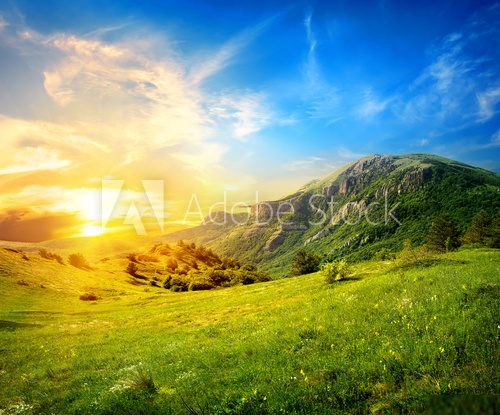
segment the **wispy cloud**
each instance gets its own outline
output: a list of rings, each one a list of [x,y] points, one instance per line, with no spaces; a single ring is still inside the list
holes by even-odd
[[[411,84],[408,92],[409,98],[402,98],[402,105],[395,110],[405,121],[421,121],[427,118],[443,118],[461,111],[473,112],[470,106],[470,97],[476,86],[473,77],[468,75],[474,70],[478,63],[465,57],[462,52],[463,48],[461,44],[456,43],[460,37],[456,36],[446,38],[444,42],[448,49],[436,57],[431,64],[426,67],[418,78]],[[451,41],[456,42],[450,46]]]
[[[253,134],[258,132],[269,125],[274,120],[273,112],[268,103],[268,98],[266,94],[262,93],[249,92],[243,93],[225,93],[221,96],[215,99],[209,107],[210,113],[217,119],[227,121],[233,137],[239,140],[245,140]]]
[[[20,173],[43,170],[57,170],[70,165],[70,161],[68,160],[61,159],[57,151],[54,149],[43,147],[27,147],[23,149],[22,153],[14,154],[11,161],[6,167],[0,168],[0,175],[7,174]]]
[[[343,165],[364,156],[364,154],[353,151],[345,147],[340,147],[327,157],[311,156],[302,159],[290,161],[282,167],[287,171],[292,172],[297,172],[307,174],[311,177],[318,177],[334,171]]]
[[[490,141],[485,144],[480,146],[481,149],[490,148],[500,147],[500,130],[498,130],[491,136]]]
[[[305,15],[303,22],[305,29],[308,45],[307,57],[305,62],[303,71],[306,81],[306,89],[304,95],[306,109],[305,110],[306,115],[311,119],[324,120],[328,126],[344,118],[344,113],[340,110],[341,102],[341,96],[337,87],[331,84],[324,79],[316,54],[318,42],[312,26],[312,11],[308,11]]]
[[[476,95],[479,108],[478,115],[480,121],[486,121],[493,117],[500,110],[496,107],[500,101],[500,85],[477,93]]]
[[[192,70],[189,76],[189,80],[194,84],[198,84],[216,74],[233,63],[236,56],[240,53],[261,35],[280,15],[275,15],[258,23],[254,26],[243,31],[228,41],[207,59],[202,60],[202,62]]]
[[[355,113],[359,118],[368,120],[372,119],[378,115],[386,110],[390,104],[394,101],[393,97],[382,99],[376,97],[372,89],[369,88],[364,91],[360,105],[355,109]]]
[[[17,206],[34,206],[44,210],[53,198],[51,209],[66,209],[59,199],[69,197],[68,207],[76,205],[80,199],[71,199],[73,188],[88,188],[98,186],[100,176],[118,177],[134,181],[139,177],[165,179],[171,192],[178,198],[187,198],[192,191],[214,192],[213,181],[226,176],[222,161],[235,140],[246,140],[272,123],[274,113],[267,94],[261,91],[232,89],[220,91],[207,90],[201,83],[235,62],[239,53],[259,36],[273,22],[272,17],[241,33],[226,43],[205,66],[205,60],[194,62],[181,57],[167,45],[159,50],[154,38],[144,36],[139,39],[132,33],[114,28],[98,29],[82,36],[71,33],[42,34],[22,25],[1,25],[6,33],[0,37],[0,45],[22,56],[43,79],[43,89],[54,105],[56,116],[44,119],[25,119],[0,115],[0,176],[12,175],[13,180],[2,178],[2,191],[5,197],[0,198],[0,210]],[[111,42],[105,39],[110,30],[115,31]],[[215,103],[221,108],[219,113],[213,109]],[[7,201],[7,187],[11,192]],[[47,194],[47,203],[41,200]],[[58,190],[53,192],[55,182]]]
[[[500,99],[500,90],[495,74],[498,61],[497,51],[493,48],[489,49],[481,46],[491,42],[494,29],[492,22],[500,23],[500,14],[491,12],[490,8],[483,8],[470,18],[460,31],[453,32],[444,37],[432,48],[433,59],[409,87],[407,91],[400,92],[397,100],[392,107],[393,111],[405,122],[423,122],[446,123],[453,119],[455,124],[459,123],[464,126],[489,120],[498,112],[496,107]],[[471,54],[470,50],[480,50],[481,54]]]
[[[94,31],[84,37],[63,33],[46,36],[25,27],[20,27],[3,39],[9,46],[17,48],[29,59],[31,55],[35,60],[41,51],[45,52],[46,60],[43,71],[45,92],[59,107],[59,117],[72,127],[71,137],[84,137],[111,150],[117,163],[122,165],[144,159],[148,152],[164,148],[176,148],[170,154],[183,155],[178,159],[189,160],[188,154],[204,154],[204,158],[198,159],[198,169],[219,162],[226,146],[218,138],[221,130],[239,140],[245,139],[268,125],[271,120],[272,111],[264,93],[253,91],[233,91],[216,95],[224,114],[216,114],[211,108],[215,97],[203,90],[198,84],[234,62],[238,54],[261,34],[279,15],[275,15],[244,31],[226,43],[208,62],[204,61],[192,69],[185,66],[186,60],[175,59],[175,53],[162,53],[162,58],[156,58],[148,51],[156,46],[146,38],[137,43],[134,38],[120,37],[111,44],[98,37],[115,28]],[[201,148],[206,145],[207,152]]]
[[[2,15],[0,15],[0,32],[6,28],[8,24],[6,20],[4,19]]]
[[[311,156],[304,159],[294,160],[289,163],[285,165],[285,170],[294,172],[299,171],[310,169],[313,167],[316,168],[320,164],[324,164],[325,160],[323,157]]]

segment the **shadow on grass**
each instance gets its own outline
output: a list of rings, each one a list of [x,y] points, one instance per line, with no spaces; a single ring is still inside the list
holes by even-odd
[[[455,415],[453,414],[462,415],[460,414],[475,415],[498,414],[500,410],[500,399],[498,396],[490,395],[445,395],[431,398],[427,404],[427,408],[424,414],[429,415]]]
[[[38,328],[43,327],[41,324],[23,323],[6,320],[0,320],[0,330],[13,330],[27,328]]]
[[[332,288],[354,282],[359,281],[363,279],[363,274],[357,274],[359,275],[347,277],[341,280],[335,281],[330,283],[326,283],[328,287],[328,288]]]

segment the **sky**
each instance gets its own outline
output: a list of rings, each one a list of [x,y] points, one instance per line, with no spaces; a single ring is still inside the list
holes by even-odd
[[[0,239],[30,241],[100,234],[103,211],[108,212],[107,232],[133,227],[137,232],[137,216],[149,217],[162,233],[199,222],[212,204],[226,199],[229,204],[279,198],[293,192],[312,179],[320,177],[353,160],[368,154],[433,153],[500,172],[500,3],[475,1],[247,1],[23,1],[5,0],[0,3]]]

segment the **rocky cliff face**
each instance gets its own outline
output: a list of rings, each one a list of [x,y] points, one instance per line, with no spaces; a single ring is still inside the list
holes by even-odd
[[[431,167],[418,164],[412,165],[393,157],[376,155],[358,161],[347,168],[333,181],[325,184],[319,189],[305,191],[288,199],[266,202],[252,206],[251,212],[254,218],[261,222],[281,218],[285,212],[293,212],[289,217],[292,226],[279,226],[273,234],[266,241],[265,250],[271,252],[277,249],[285,241],[287,232],[291,232],[299,230],[306,231],[309,227],[306,218],[310,218],[314,213],[311,204],[311,197],[320,194],[332,202],[337,202],[334,208],[328,210],[328,219],[323,226],[314,235],[307,238],[303,244],[307,244],[327,236],[332,232],[332,225],[337,225],[353,216],[358,216],[367,210],[368,200],[375,200],[384,198],[387,194],[396,193],[412,192],[418,190],[431,176]]]

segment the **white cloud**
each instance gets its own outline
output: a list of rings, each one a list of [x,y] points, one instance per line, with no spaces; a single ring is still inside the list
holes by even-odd
[[[496,146],[500,146],[500,130],[499,130],[495,133],[494,133],[491,139],[491,143],[495,145]]]
[[[325,157],[315,156],[310,156],[302,159],[290,161],[285,165],[283,166],[284,170],[291,172],[297,172],[306,173],[313,177],[317,177],[335,170],[347,163],[365,156],[366,154],[353,151],[345,147],[339,147],[331,154]]]
[[[201,58],[201,63],[192,70],[189,76],[189,80],[194,84],[198,84],[209,78],[222,70],[234,62],[234,58],[251,43],[257,39],[269,26],[278,16],[276,15],[261,22],[254,26],[243,31],[233,38],[228,41],[217,51],[211,54],[213,56]]]
[[[367,154],[365,154],[351,150],[345,147],[341,147],[337,149],[336,154],[336,159],[340,159],[340,161],[345,162],[352,161],[360,158],[365,156]]]
[[[218,119],[228,121],[233,137],[239,140],[245,140],[251,135],[258,132],[270,124],[273,118],[273,113],[268,103],[267,96],[262,93],[256,93],[249,92],[245,93],[234,94],[226,93],[214,101],[210,108],[211,113]]]
[[[308,12],[305,16],[303,22],[306,31],[306,35],[308,43],[308,51],[307,58],[304,64],[303,70],[306,82],[303,99],[305,103],[305,114],[311,119],[324,120],[328,126],[342,119],[344,115],[340,109],[341,97],[338,88],[324,80],[320,68],[316,55],[316,51],[318,43],[315,36],[312,26],[312,12]]]
[[[497,105],[500,101],[500,87],[494,87],[478,93],[476,95],[477,100],[479,108],[478,117],[480,121],[486,121],[493,117],[498,111],[496,108]]]
[[[355,112],[358,117],[362,119],[371,119],[378,115],[386,110],[389,105],[393,100],[393,98],[389,98],[382,100],[376,97],[371,89],[367,89],[369,90],[365,90],[361,103],[357,108]]]
[[[14,154],[10,163],[7,163],[6,167],[0,168],[0,175],[35,171],[42,170],[56,170],[68,166],[71,162],[68,160],[61,159],[60,156],[56,150],[44,147],[28,147],[19,152]]]
[[[56,148],[63,147],[63,140],[67,147],[88,146],[113,155],[113,163],[118,166],[145,160],[148,154],[157,150],[172,148],[170,154],[192,166],[195,160],[199,163],[198,170],[218,162],[227,149],[222,131],[241,141],[270,124],[273,113],[264,93],[234,90],[227,94],[218,94],[215,98],[204,90],[198,84],[235,62],[236,56],[265,30],[277,16],[274,16],[241,33],[226,43],[208,62],[204,59],[190,67],[167,46],[159,53],[154,37],[138,39],[129,34],[124,37],[115,36],[116,41],[110,43],[96,37],[82,37],[66,33],[45,36],[25,27],[18,27],[1,40],[19,51],[27,61],[31,60],[43,69],[45,91],[58,107],[58,124],[34,122],[29,126],[17,119],[20,129],[39,129],[35,132],[46,139],[45,127],[50,132],[59,129],[49,143]],[[218,114],[210,108],[216,99],[223,108],[223,114]],[[90,36],[104,35],[109,30],[96,30]],[[8,122],[13,131],[15,119]]]
[[[31,121],[8,117],[0,116],[0,129],[2,133],[2,139],[0,143],[0,174],[7,174],[41,170],[55,170],[77,164],[91,157],[110,152],[106,146],[86,136],[84,126],[71,126],[63,123],[59,124],[37,120]]]
[[[325,162],[325,158],[315,156],[311,156],[304,159],[292,161],[285,165],[285,170],[290,171],[300,171],[310,169],[317,166]]]
[[[5,29],[8,25],[7,21],[4,19],[2,15],[0,15],[0,32]]]

